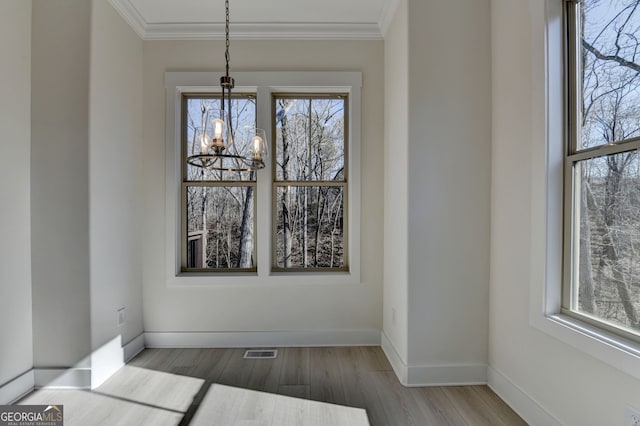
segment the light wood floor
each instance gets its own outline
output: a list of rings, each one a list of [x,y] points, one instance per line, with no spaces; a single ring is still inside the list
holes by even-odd
[[[400,384],[380,347],[329,347],[325,348],[280,348],[277,359],[243,360],[244,349],[146,349],[95,391],[77,391],[43,390],[35,392],[23,400],[20,404],[64,404],[65,425],[131,424],[186,425],[193,419],[212,383],[365,409],[371,426],[446,425],[527,425],[520,417],[486,386],[407,388]]]

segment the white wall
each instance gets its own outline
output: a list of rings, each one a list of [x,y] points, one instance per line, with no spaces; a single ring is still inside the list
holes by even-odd
[[[342,41],[338,42],[310,41],[231,41],[231,71],[324,70],[363,71],[362,103],[361,192],[362,203],[361,230],[362,264],[360,285],[309,285],[302,276],[297,284],[235,285],[230,278],[229,284],[204,287],[169,288],[166,284],[165,245],[164,132],[165,126],[164,71],[223,69],[224,43],[203,41],[147,41],[144,46],[144,191],[144,313],[145,331],[155,332],[206,331],[304,331],[381,329],[383,226],[383,123],[383,41]]]
[[[92,349],[96,349],[118,335],[122,335],[122,343],[126,344],[143,332],[142,319],[142,247],[140,221],[141,187],[140,183],[142,131],[142,41],[105,0],[94,0],[92,14],[89,157],[90,161],[90,233]],[[119,308],[125,308],[126,322],[123,327],[117,327],[116,314]]]
[[[544,223],[544,219],[531,215],[545,212],[543,207],[532,205],[531,187],[546,176],[541,168],[533,169],[531,159],[536,151],[544,150],[544,130],[537,128],[546,115],[544,100],[544,1],[512,0],[492,0],[493,91],[493,109],[491,271],[490,366],[495,373],[490,383],[494,388],[507,389],[501,396],[520,410],[536,403],[563,425],[602,425],[623,424],[625,404],[640,407],[640,381],[530,326],[530,318],[531,294],[541,294],[542,282],[530,282],[531,277],[544,275],[532,270],[532,261],[538,254],[530,252],[532,241],[542,231],[532,223]],[[525,418],[535,425],[534,417]],[[539,289],[530,294],[530,288]]]
[[[408,108],[409,91],[408,70],[409,64],[408,47],[408,8],[406,0],[401,0],[395,14],[385,35],[385,169],[384,238],[384,283],[383,332],[400,358],[403,364],[407,364],[408,302],[408,190],[409,113]]]
[[[409,0],[409,121],[409,334],[409,349],[408,360],[411,365],[483,365],[487,363],[489,267],[490,182],[491,158],[491,89],[490,0],[478,0],[462,2],[443,0],[425,2]]]
[[[408,384],[447,384],[484,382],[488,353],[489,248],[491,149],[491,88],[490,13],[488,0],[467,2],[402,0],[385,36],[387,148],[385,223],[385,271],[384,334],[395,348],[397,355],[388,353],[401,380]],[[393,308],[396,312],[396,326],[393,325]]]
[[[0,64],[0,94],[0,184],[1,207],[0,212],[0,261],[0,340],[2,347],[0,354],[0,385],[31,369],[33,364],[31,280],[30,166],[31,108],[30,85],[31,61],[31,1],[19,0],[0,1],[0,50],[2,57]]]
[[[91,3],[84,0],[34,0],[32,20],[32,54],[31,97],[32,106],[31,199],[33,307],[34,361],[35,367],[71,367],[90,353],[89,223],[88,122],[89,55]]]
[[[92,387],[98,386],[122,365],[124,356],[122,346],[143,333],[142,312],[142,236],[140,230],[141,196],[142,94],[142,64],[143,42],[105,0],[93,0],[91,27],[90,100],[89,134],[90,210],[90,240]],[[119,309],[124,309],[124,325],[118,325],[117,317]]]

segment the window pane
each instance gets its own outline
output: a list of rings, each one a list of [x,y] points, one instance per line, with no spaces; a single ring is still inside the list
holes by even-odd
[[[345,181],[345,98],[311,98],[307,97],[287,98],[275,98],[276,124],[276,180],[303,181]]]
[[[253,186],[226,186],[216,187],[188,186],[187,191],[187,233],[186,237],[187,251],[187,268],[219,269],[238,268],[251,268],[255,267],[254,250],[254,212],[255,192]]]
[[[220,99],[209,97],[187,97],[186,102],[186,131],[185,140],[187,157],[200,153],[200,138],[201,130],[221,107]],[[239,130],[246,126],[255,126],[256,120],[256,102],[255,98],[232,98],[232,123],[234,131],[236,143],[240,143]],[[229,172],[198,168],[187,164],[187,180],[195,181],[208,180],[216,181],[229,180],[243,181],[255,179],[255,174],[248,172]],[[237,160],[225,159],[225,167],[232,167],[239,168],[244,165]],[[238,147],[240,152],[244,152],[243,147]]]
[[[277,186],[276,191],[276,267],[283,268],[341,268],[345,266],[344,255],[344,189],[340,187],[314,186]]]
[[[578,118],[582,123],[582,136],[577,149],[582,149],[611,143],[640,136],[640,5],[638,0],[584,0],[582,4],[582,36],[579,42],[582,47],[582,57],[578,61],[583,65],[578,78],[582,80],[582,113]]]
[[[580,236],[574,251],[576,260],[575,273],[578,277],[579,287],[575,292],[573,309],[640,334],[640,165],[637,151],[624,153],[581,161],[575,166],[576,196],[576,233]]]

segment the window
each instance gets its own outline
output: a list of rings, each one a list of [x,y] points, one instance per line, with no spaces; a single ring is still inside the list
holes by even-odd
[[[346,251],[346,230],[347,223],[345,214],[347,185],[346,160],[347,156],[348,114],[347,94],[310,95],[300,94],[273,94],[272,110],[274,119],[274,177],[272,203],[273,231],[273,270],[281,271],[308,270],[347,270]]]
[[[187,157],[198,153],[200,148],[200,136],[205,124],[211,121],[213,112],[221,108],[219,96],[185,93],[182,97],[182,205],[182,272],[191,272],[224,270],[255,271],[255,212],[256,172],[223,171],[199,168],[188,164]],[[256,122],[256,99],[254,95],[240,94],[232,99],[233,123],[235,130]]]
[[[562,305],[563,313],[640,343],[640,161],[638,151],[640,147],[640,0],[583,0],[567,2],[568,118],[568,141],[565,160],[564,211],[564,271]]]
[[[197,149],[197,133],[210,111],[219,109],[219,72],[166,72],[166,125],[165,216],[166,220],[165,275],[168,287],[223,285],[311,285],[360,284],[360,143],[362,74],[358,72],[280,72],[233,72],[236,83],[233,103],[234,127],[240,128],[247,123],[256,123],[269,137],[271,158],[264,169],[251,173],[204,171],[190,166],[185,159]],[[285,207],[292,210],[291,222],[286,223],[297,233],[291,236],[291,264],[277,263],[278,225],[282,236],[284,221],[277,222],[278,208],[283,209],[282,194],[288,191],[293,203]],[[277,135],[282,135],[282,122],[276,123],[278,99],[287,104],[280,117],[287,121],[287,137],[298,136],[295,152],[292,144],[288,146],[290,156],[306,154],[306,159],[291,159],[285,181],[283,168],[278,172],[276,159],[283,151],[282,138],[278,147]],[[277,191],[281,194],[278,205]]]

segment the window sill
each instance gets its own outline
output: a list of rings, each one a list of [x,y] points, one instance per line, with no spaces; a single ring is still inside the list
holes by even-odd
[[[212,272],[206,271],[184,271],[180,272],[175,276],[178,278],[205,277],[222,277],[226,278],[231,277],[258,277],[257,271],[253,270],[251,271],[231,271],[227,272],[221,271]]]
[[[568,344],[576,349],[601,361],[635,378],[640,380],[640,345],[568,316],[559,314],[553,314],[540,317],[532,322],[533,326],[548,335]]]
[[[281,286],[304,286],[361,285],[360,273],[348,272],[305,272],[299,273],[295,272],[237,273],[208,273],[183,273],[167,276],[166,287],[175,288],[202,287],[222,287],[227,286],[232,287],[253,286],[258,287]]]
[[[289,276],[293,275],[300,276],[346,276],[350,275],[350,271],[347,269],[337,269],[333,270],[325,269],[307,269],[309,270],[291,268],[291,269],[283,269],[274,269],[270,272],[269,276]]]

